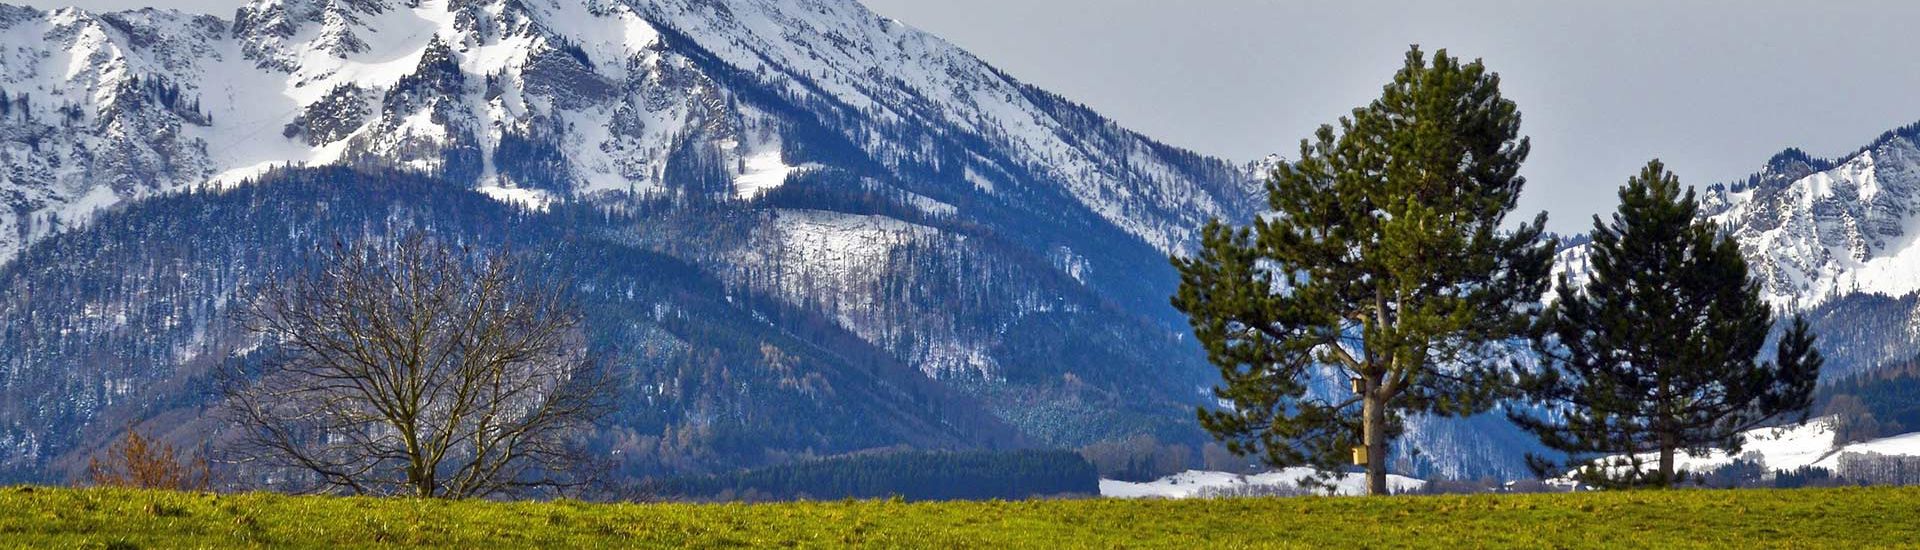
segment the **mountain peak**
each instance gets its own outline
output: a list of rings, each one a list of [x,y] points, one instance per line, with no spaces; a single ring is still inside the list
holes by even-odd
[[[1798,167],[1805,166],[1813,167],[1817,170],[1823,170],[1831,167],[1832,161],[1815,157],[1798,148],[1790,147],[1772,156],[1765,165],[1767,171],[1783,173],[1793,171]]]
[[[233,26],[234,37],[241,42],[244,54],[266,68],[289,72],[297,68],[303,56],[311,52],[320,52],[339,58],[368,51],[370,47],[362,37],[366,18],[379,15],[389,10],[390,6],[383,0],[255,0],[237,9]]]
[[[1920,280],[1910,275],[1920,271],[1920,253],[1908,245],[1920,231],[1920,168],[1919,124],[1888,132],[1853,154],[1834,160],[1816,158],[1798,149],[1788,149],[1770,158],[1762,170],[1739,184],[1711,188],[1703,203],[1702,215],[1719,223],[1740,244],[1764,286],[1766,296],[1784,307],[1809,308],[1849,294],[1862,293],[1901,296],[1920,290]]]
[[[7,185],[34,187],[37,198],[0,211],[1,257],[49,231],[13,218],[56,211],[71,221],[104,204],[207,182],[233,183],[279,165],[367,164],[426,170],[478,187],[541,188],[566,196],[642,195],[733,186],[748,160],[810,143],[856,148],[890,172],[880,178],[929,196],[937,186],[951,193],[1062,193],[1103,224],[1111,224],[1163,251],[1184,250],[1206,218],[1246,219],[1258,208],[1245,173],[1221,161],[1167,147],[1116,125],[1086,108],[1019,82],[949,43],[878,16],[852,0],[714,2],[702,0],[254,0],[238,10],[233,23],[175,13],[89,30],[88,46],[69,54],[38,44],[19,44],[18,54],[37,61],[8,63],[0,90],[34,94],[36,121],[72,120],[39,128],[41,143],[65,154],[98,156],[88,120],[115,118],[142,129],[105,136],[151,159],[128,163],[66,163],[86,170],[46,170]],[[138,117],[104,116],[113,90],[132,78],[167,83],[168,96],[205,110],[157,109]],[[497,160],[502,146],[521,152],[531,139],[547,158],[537,170]],[[52,15],[13,8],[0,26],[44,25]],[[93,51],[80,73],[56,61]],[[93,189],[101,180],[121,182],[103,196]]]

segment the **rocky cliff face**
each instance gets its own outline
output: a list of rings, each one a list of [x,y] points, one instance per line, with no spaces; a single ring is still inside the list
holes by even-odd
[[[1714,186],[1703,198],[1704,214],[1727,230],[1739,242],[1765,284],[1768,298],[1787,308],[1811,308],[1846,295],[1864,293],[1899,297],[1920,290],[1920,250],[1912,246],[1920,221],[1915,201],[1920,190],[1920,148],[1915,145],[1920,132],[1911,126],[1885,135],[1855,153],[1833,160],[1815,159],[1793,149],[1774,157],[1762,171],[1741,184]]]

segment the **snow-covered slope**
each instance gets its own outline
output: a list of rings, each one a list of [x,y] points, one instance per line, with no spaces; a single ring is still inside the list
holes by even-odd
[[[786,82],[786,93],[834,101],[874,118],[880,125],[925,125],[977,136],[1007,152],[1014,164],[1066,183],[1070,193],[1109,221],[1168,251],[1184,246],[1208,217],[1243,217],[1248,188],[1217,188],[1196,180],[1167,158],[1162,146],[1133,136],[1089,131],[1079,125],[1111,126],[1047,93],[1022,84],[961,49],[892,20],[882,18],[853,1],[742,0],[724,3],[698,0],[654,0],[635,5],[651,19],[677,30],[733,67]],[[912,153],[883,147],[873,151],[888,156]]]
[[[1019,82],[942,40],[876,15],[853,0],[711,2],[691,0],[253,0],[231,21],[164,10],[100,14],[0,6],[0,88],[10,97],[0,149],[7,172],[0,179],[0,262],[22,246],[109,204],[209,181],[234,182],[279,164],[378,164],[433,171],[523,200],[616,193],[644,195],[688,185],[686,167],[725,172],[737,198],[757,197],[803,166],[784,157],[812,143],[788,143],[798,126],[815,125],[846,140],[889,169],[918,166],[946,176],[951,187],[990,193],[1012,186],[1055,186],[1104,220],[1164,251],[1181,250],[1208,217],[1244,218],[1253,208],[1251,179],[1227,165],[1155,143],[1064,100]]]
[[[1256,493],[1266,489],[1266,494],[1289,494],[1301,490],[1299,483],[1314,476],[1315,472],[1310,468],[1299,467],[1257,474],[1246,475],[1213,471],[1191,470],[1149,482],[1132,482],[1104,479],[1099,482],[1101,496],[1112,498],[1190,498],[1232,493],[1236,491]],[[1348,473],[1333,481],[1331,492],[1338,495],[1362,495],[1367,490],[1364,474]],[[1398,475],[1388,475],[1389,490],[1396,493],[1417,491],[1425,486],[1425,481]]]
[[[1832,418],[1816,418],[1802,424],[1752,430],[1745,433],[1742,451],[1736,456],[1717,449],[1699,456],[1681,452],[1676,458],[1676,467],[1689,472],[1706,472],[1739,460],[1759,459],[1768,471],[1794,470],[1809,466],[1838,471],[1841,456],[1851,453],[1870,453],[1895,456],[1920,456],[1920,433],[1912,433],[1847,444],[1836,444]],[[1657,463],[1657,455],[1647,454],[1640,457],[1649,463]]]
[[[1910,127],[1886,134],[1860,151],[1835,160],[1814,159],[1794,149],[1775,156],[1763,171],[1742,184],[1714,186],[1703,197],[1703,214],[1728,230],[1754,262],[1755,274],[1763,280],[1768,298],[1781,306],[1799,309],[1815,307],[1836,298],[1860,292],[1900,297],[1920,290],[1920,210],[1920,162],[1920,127]]]
[[[114,408],[179,402],[146,389],[163,386],[184,360],[132,354],[130,341],[192,342],[231,301],[231,287],[272,268],[263,259],[281,250],[235,250],[234,279],[191,281],[192,292],[158,293],[157,264],[166,253],[121,242],[91,250],[75,241],[154,238],[87,224],[98,219],[132,225],[176,218],[139,207],[160,202],[191,211],[208,189],[236,193],[251,179],[346,178],[328,170],[273,170],[288,165],[348,167],[363,175],[421,174],[531,211],[509,211],[642,252],[670,256],[715,285],[687,290],[740,309],[762,326],[720,326],[721,318],[676,319],[663,310],[653,317],[719,348],[759,350],[763,333],[850,334],[932,382],[965,394],[1036,441],[1072,446],[1103,438],[1187,429],[1210,372],[1166,298],[1176,278],[1165,254],[1185,251],[1206,219],[1249,220],[1260,204],[1249,168],[1157,143],[1070,101],[1020,82],[936,37],[877,16],[853,0],[250,0],[231,20],[164,10],[105,13],[0,6],[0,231],[0,282],[15,311],[49,312],[53,301],[155,311],[187,302],[209,309],[189,322],[143,325],[109,316],[93,322],[0,314],[0,395],[34,395],[34,404],[0,408],[0,438],[33,438],[38,453],[13,465],[28,475],[107,427]],[[76,286],[53,294],[31,282],[56,264],[118,281],[113,289]],[[303,238],[255,221],[225,234]],[[856,396],[823,391],[807,394],[825,407]],[[71,366],[83,354],[129,364]],[[349,233],[367,228],[320,224],[304,230]],[[923,414],[918,402],[867,404]],[[700,365],[752,363],[701,357]]]
[[[1737,241],[1763,285],[1763,297],[1786,311],[1807,311],[1851,295],[1908,296],[1920,289],[1920,211],[1920,132],[1920,124],[1886,133],[1864,148],[1837,159],[1819,159],[1793,148],[1773,156],[1760,171],[1740,182],[1707,186],[1700,195],[1702,217],[1712,222]],[[1555,273],[1568,272],[1578,284],[1584,277],[1587,250],[1583,244],[1562,250]]]
[[[1834,159],[1820,159],[1793,148],[1772,157],[1760,171],[1740,182],[1705,186],[1699,196],[1702,218],[1713,222],[1739,245],[1766,298],[1782,313],[1806,313],[1820,339],[1819,347],[1829,360],[1822,375],[1829,380],[1873,370],[1886,363],[1910,358],[1920,353],[1920,238],[1920,146],[1920,123],[1888,132],[1854,153]],[[1567,274],[1576,285],[1586,281],[1590,250],[1584,242],[1569,242],[1556,259],[1555,275]]]
[[[1698,456],[1683,452],[1675,456],[1676,467],[1691,472],[1703,472],[1729,464],[1737,459],[1760,457],[1768,468],[1775,470],[1790,470],[1816,464],[1836,454],[1834,434],[1830,419],[1820,418],[1802,424],[1778,428],[1765,428],[1752,430],[1744,434],[1743,449],[1739,455],[1731,455],[1718,449]],[[1658,457],[1654,453],[1640,456],[1648,464],[1657,463]]]
[[[1813,466],[1835,470],[1840,470],[1841,458],[1849,453],[1885,455],[1890,456],[1920,457],[1920,433],[1910,433],[1846,445],[1837,451],[1829,454],[1817,462]]]
[[[0,128],[0,243],[0,262],[7,262],[23,244],[86,217],[92,210],[124,200],[175,189],[213,174],[205,130],[213,123],[206,110],[194,104],[197,77],[175,77],[202,73],[227,44],[228,23],[215,18],[151,10],[98,16],[69,8],[48,13],[0,4]]]
[[[950,220],[950,228],[919,243],[958,242],[962,233],[994,232],[1078,282],[1177,328],[1154,277],[1136,266],[1190,246],[1197,228],[1209,219],[1247,220],[1258,207],[1256,178],[1244,168],[1156,143],[1057,96],[1021,83],[950,43],[872,13],[854,0],[763,1],[631,0],[252,0],[230,21],[166,10],[115,13],[0,7],[0,93],[10,98],[1,111],[0,163],[0,266],[32,242],[84,222],[97,209],[204,184],[227,186],[283,165],[344,165],[425,171],[510,203],[543,211],[559,200],[580,200],[623,211],[638,202],[690,195],[734,209],[783,204],[775,194],[798,177],[819,182],[798,194],[807,208],[756,219],[755,240],[708,243],[682,255],[718,266],[732,281],[800,303],[817,302],[844,310],[866,302],[896,255],[868,249],[820,254],[815,248],[869,239],[867,228]],[[903,341],[903,357],[934,372],[971,371],[996,376],[979,340],[948,329],[905,339],[872,326],[848,326],[860,334]],[[884,214],[868,223],[800,223],[822,198],[843,203],[858,195],[888,197],[918,212]],[[860,311],[834,311],[851,325],[864,322]]]

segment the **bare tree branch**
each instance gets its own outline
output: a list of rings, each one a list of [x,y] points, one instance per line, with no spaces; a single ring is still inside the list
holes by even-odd
[[[584,460],[574,445],[578,435],[609,410],[614,383],[586,351],[580,315],[563,290],[567,285],[533,285],[519,257],[503,251],[482,255],[414,233],[396,242],[363,242],[337,245],[314,270],[263,287],[237,315],[245,328],[263,339],[262,350],[234,360],[222,386],[230,419],[241,428],[240,459],[272,465],[314,482],[313,490],[362,494],[406,494],[423,497],[469,498],[576,486],[587,478],[575,470]]]

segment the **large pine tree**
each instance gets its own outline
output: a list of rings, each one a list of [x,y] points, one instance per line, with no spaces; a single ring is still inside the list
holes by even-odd
[[[1478,61],[1464,63],[1440,50],[1430,63],[1416,46],[1380,98],[1302,142],[1299,160],[1279,166],[1266,184],[1273,213],[1242,229],[1211,223],[1195,256],[1174,259],[1183,279],[1172,304],[1185,313],[1226,383],[1214,393],[1233,406],[1228,410],[1199,410],[1200,422],[1237,453],[1258,454],[1274,466],[1310,465],[1329,475],[1349,459],[1352,446],[1363,447],[1370,493],[1385,494],[1388,440],[1401,432],[1404,413],[1459,415],[1484,411],[1499,399],[1506,371],[1505,343],[1522,335],[1538,313],[1553,250],[1540,236],[1545,214],[1512,230],[1502,229],[1525,181],[1517,173],[1529,150],[1516,106],[1499,93],[1499,79]],[[1340,388],[1324,392],[1325,381]],[[1320,380],[1324,390],[1309,391]]]
[[[1603,486],[1673,486],[1685,477],[1675,466],[1676,452],[1720,448],[1737,455],[1743,432],[1795,411],[1804,419],[1822,361],[1804,320],[1796,317],[1776,347],[1775,359],[1757,362],[1773,324],[1772,313],[1735,242],[1720,235],[1714,225],[1697,218],[1698,206],[1691,188],[1682,193],[1679,180],[1656,159],[1620,190],[1621,207],[1608,224],[1595,216],[1590,258],[1590,280],[1577,286],[1563,274],[1557,286],[1557,300],[1545,319],[1549,337],[1542,340],[1542,370],[1522,377],[1522,387],[1558,415],[1509,414],[1518,424],[1539,436],[1544,444],[1576,458],[1615,453],[1618,459],[1583,463],[1576,477]],[[1530,460],[1542,475],[1564,473],[1564,467],[1533,456]],[[1651,470],[1645,462],[1648,455],[1658,457]]]

